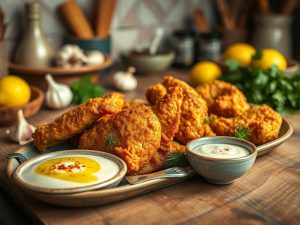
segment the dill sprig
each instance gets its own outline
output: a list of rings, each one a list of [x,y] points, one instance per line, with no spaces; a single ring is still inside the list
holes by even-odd
[[[216,120],[215,118],[205,117],[204,118],[204,124],[213,124],[217,121]]]
[[[175,167],[185,167],[189,165],[189,163],[186,154],[179,151],[175,151],[168,154],[166,159],[165,166],[166,168]]]
[[[237,126],[236,131],[233,135],[235,137],[246,140],[249,140],[250,134],[251,136],[251,131],[249,130],[250,129],[242,125],[238,125],[240,126]]]
[[[110,134],[105,137],[105,141],[107,145],[112,146],[116,143],[115,138],[113,134]]]

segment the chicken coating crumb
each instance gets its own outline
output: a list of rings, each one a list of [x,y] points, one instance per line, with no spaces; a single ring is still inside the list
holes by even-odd
[[[128,169],[128,173],[131,174],[136,172],[153,157],[160,145],[161,135],[161,126],[157,117],[149,107],[145,106],[141,106],[122,110],[120,112],[113,115],[104,116],[95,123],[93,127],[85,131],[81,137],[79,143],[79,148],[84,149],[92,149],[107,152],[118,155],[120,157],[126,162]]]
[[[91,99],[84,103],[74,108],[57,118],[52,122],[48,124],[39,125],[35,131],[32,135],[34,144],[37,149],[42,152],[48,148],[54,146],[79,134],[84,131],[87,127],[91,125],[98,119],[103,115],[116,113],[122,109],[124,102],[124,95],[114,92],[107,95],[102,98],[95,98]]]
[[[229,83],[220,80],[216,80],[211,83],[204,84],[196,87],[196,91],[200,94],[207,104],[209,114],[213,113],[219,116],[228,117],[234,117],[242,114],[250,108],[246,98],[242,92],[235,86]]]
[[[215,115],[210,116],[215,119],[215,123],[211,124],[211,128],[217,135],[226,136],[231,136],[236,133],[238,127],[240,126],[248,128],[249,132],[250,132],[249,141],[257,145],[263,144],[269,141],[273,140],[277,138],[281,127],[282,122],[282,118],[280,114],[275,111],[270,107],[266,105],[262,105],[258,106],[254,106],[249,109],[239,116],[231,118],[219,117]]]

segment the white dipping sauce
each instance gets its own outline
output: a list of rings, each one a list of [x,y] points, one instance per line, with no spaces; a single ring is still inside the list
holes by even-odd
[[[218,158],[222,159],[237,158],[244,157],[251,154],[250,153],[246,148],[240,146],[228,144],[205,144],[200,146],[199,146],[194,149],[193,152],[199,155],[206,157]]]

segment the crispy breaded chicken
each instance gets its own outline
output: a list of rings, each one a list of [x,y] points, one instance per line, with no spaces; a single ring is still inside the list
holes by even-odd
[[[181,110],[181,114],[179,130],[176,135],[176,139],[180,142],[184,144],[193,139],[201,137],[208,133],[207,131],[209,128],[204,123],[204,121],[208,116],[207,108],[206,103],[200,95],[191,87],[187,83],[170,76],[166,76],[162,84],[167,88],[178,86],[182,88],[183,92],[183,100]]]
[[[167,91],[165,87],[160,83],[157,83],[157,84],[150,86],[147,90],[145,94],[146,98],[151,105],[157,105],[161,98],[162,98],[166,95]]]
[[[124,102],[124,96],[119,93],[111,93],[102,98],[97,98],[91,99],[84,103],[74,108],[57,118],[52,122],[48,124],[39,125],[35,131],[32,135],[34,144],[36,148],[40,151],[45,151],[48,147],[52,147],[61,142],[69,139],[78,134],[82,132],[102,116],[115,113],[121,110],[123,106]]]
[[[216,80],[211,83],[204,84],[196,87],[196,91],[200,94],[207,104],[209,114],[213,113],[219,116],[228,117],[234,117],[243,114],[250,107],[248,103],[246,98],[241,91],[239,91],[237,87],[229,83],[220,80]]]
[[[249,141],[257,145],[259,145],[275,139],[277,138],[279,133],[282,121],[281,115],[275,111],[270,107],[266,105],[262,105],[258,106],[254,106],[249,109],[239,116],[231,118],[219,117],[215,115],[210,116],[215,119],[215,123],[212,123],[211,126],[214,132],[218,135],[228,135],[230,136],[237,132],[237,128],[240,126],[248,128],[250,133]]]
[[[125,99],[125,100],[124,104],[123,109],[126,109],[134,107],[141,106],[145,105],[145,106],[149,105],[148,102],[142,99]]]
[[[135,173],[153,157],[160,145],[161,135],[161,126],[157,117],[149,107],[145,106],[140,106],[123,110],[113,115],[108,115],[103,117],[96,122],[93,127],[85,131],[81,137],[79,143],[79,148],[86,149],[92,149],[107,152],[118,155],[120,157],[126,162],[129,174]]]
[[[183,97],[182,90],[180,87],[176,86],[177,87],[172,87],[166,90],[166,94],[160,99],[155,100],[156,105],[152,105],[152,109],[157,116],[161,124],[161,132],[162,130],[161,138],[161,142],[160,146],[158,150],[150,161],[143,166],[136,174],[141,174],[153,172],[162,168],[164,164],[166,157],[170,152],[178,150],[185,151],[185,146],[181,147],[179,144],[174,142],[173,139],[179,128],[180,120],[181,109]],[[157,90],[152,89],[153,95]]]
[[[186,146],[180,144],[180,143],[173,141],[172,141],[169,149],[166,151],[160,148],[159,148],[155,154],[148,163],[147,163],[135,174],[145,174],[154,172],[164,168],[165,167],[165,163],[168,155],[169,154],[176,151],[185,152],[186,152]]]
[[[154,112],[157,116],[161,124],[162,133],[161,142],[160,148],[164,151],[168,152],[171,147],[171,144],[173,140],[175,135],[178,131],[179,130],[181,110],[183,97],[182,90],[180,87],[176,86],[177,87],[172,87],[167,89],[166,95],[156,102],[158,103],[152,107],[152,108]]]

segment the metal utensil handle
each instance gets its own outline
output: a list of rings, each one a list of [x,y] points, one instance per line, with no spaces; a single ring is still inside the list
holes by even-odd
[[[9,159],[15,159],[17,160],[19,164],[21,164],[26,161],[27,161],[27,159],[23,154],[19,153],[11,153],[7,155],[6,158]]]
[[[187,171],[183,168],[179,167],[174,167],[172,168],[168,168],[168,169],[153,173],[145,175],[131,176],[127,176],[126,178],[129,183],[134,184],[143,182],[155,179],[163,178],[182,177],[186,176],[187,175]]]

